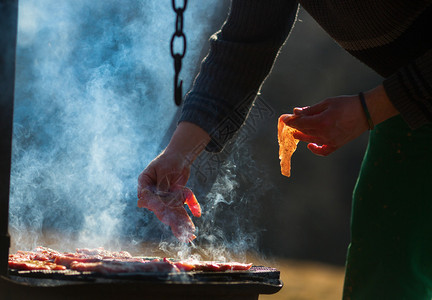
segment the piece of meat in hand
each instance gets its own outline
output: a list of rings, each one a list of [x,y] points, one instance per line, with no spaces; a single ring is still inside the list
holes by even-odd
[[[182,242],[190,242],[197,237],[194,235],[195,227],[185,208],[184,204],[188,205],[189,208],[195,217],[201,217],[201,208],[195,196],[191,190],[185,187],[172,191],[167,192],[159,191],[154,187],[147,187],[143,189],[142,188],[138,202],[138,207],[143,207],[153,211],[159,220],[170,227],[174,235]]]

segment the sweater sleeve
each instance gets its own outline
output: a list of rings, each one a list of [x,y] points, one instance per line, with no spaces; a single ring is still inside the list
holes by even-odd
[[[389,98],[395,107],[401,114],[406,123],[413,129],[415,129],[432,122],[432,49],[429,49],[426,53],[421,56],[411,63],[401,68],[391,76],[384,80],[384,87]]]
[[[195,79],[192,89],[186,96],[179,122],[186,121],[196,124],[212,136],[206,150],[212,152],[219,152],[243,124],[264,80],[269,73],[280,48],[286,39],[296,19],[298,7],[297,1],[287,0],[233,0],[228,17],[221,29],[210,38],[210,51],[202,63],[199,74]]]

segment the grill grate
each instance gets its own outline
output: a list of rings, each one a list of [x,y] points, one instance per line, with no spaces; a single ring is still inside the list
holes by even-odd
[[[8,277],[0,277],[0,290],[9,291],[10,297],[4,299],[27,300],[30,294],[33,300],[48,300],[69,299],[92,300],[96,299],[115,300],[122,299],[135,300],[199,300],[203,299],[212,300],[257,300],[259,294],[273,294],[279,291],[283,285],[280,279],[280,273],[277,269],[261,266],[253,266],[247,271],[228,271],[212,272],[198,271],[175,273],[129,273],[103,274],[70,270],[37,270],[27,271],[10,269]]]
[[[277,269],[263,266],[252,266],[250,270],[246,271],[234,271],[212,272],[199,271],[175,273],[162,273],[142,272],[126,273],[104,274],[92,272],[84,272],[72,270],[18,270],[10,269],[8,273],[12,276],[40,279],[48,279],[72,281],[80,281],[93,282],[99,279],[122,280],[160,281],[163,282],[182,282],[186,281],[195,282],[235,282],[254,281],[258,282],[269,281],[279,281],[280,273]]]

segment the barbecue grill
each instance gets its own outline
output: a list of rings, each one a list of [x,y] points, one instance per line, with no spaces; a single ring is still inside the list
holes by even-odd
[[[8,269],[8,258],[10,243],[10,237],[8,231],[8,221],[11,155],[15,68],[15,53],[16,49],[18,0],[0,0],[0,128],[1,132],[0,143],[0,293],[0,299],[100,299],[241,299],[258,299],[259,294],[272,294],[278,292],[282,286],[280,278],[280,273],[277,269],[260,266],[253,266],[249,271],[235,271],[213,272],[200,271],[176,273],[131,273],[103,274],[65,270],[48,271],[44,270],[24,271],[12,270]]]
[[[8,277],[1,277],[0,290],[10,291],[6,299],[28,299],[30,294],[32,299],[117,299],[121,298],[130,299],[258,299],[259,294],[271,294],[277,292],[281,287],[278,270],[271,268],[254,266],[249,272],[234,271],[222,272],[195,272],[175,274],[143,273],[112,274],[108,275],[95,274],[90,272],[64,271],[20,271],[10,270]]]

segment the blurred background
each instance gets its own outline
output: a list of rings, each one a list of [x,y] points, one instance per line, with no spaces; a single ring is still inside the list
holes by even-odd
[[[174,29],[175,15],[168,0],[141,1],[127,0],[120,7],[117,1],[87,1],[21,0],[20,5],[19,28],[17,52],[17,69],[10,213],[11,252],[43,244],[67,251],[79,247],[103,247],[142,253],[144,243],[171,256],[189,255],[193,251],[177,243],[168,229],[149,212],[136,207],[136,181],[139,174],[152,159],[166,146],[180,112],[172,98],[173,63],[169,51],[169,42]],[[311,154],[301,142],[292,159],[291,178],[280,175],[276,127],[279,115],[292,112],[293,107],[313,104],[331,96],[356,93],[372,88],[381,82],[381,78],[341,49],[325,33],[304,10],[300,9],[298,19],[278,58],[271,74],[267,79],[244,127],[222,153],[216,155],[205,153],[194,163],[189,183],[203,207],[203,218],[194,220],[198,229],[197,245],[206,250],[212,259],[231,259],[246,260],[246,253],[252,253],[256,260],[281,269],[285,288],[272,299],[336,299],[341,293],[345,255],[349,240],[349,224],[351,197],[367,142],[367,133],[328,157],[319,157]],[[199,67],[199,63],[208,51],[208,39],[223,23],[229,8],[229,0],[189,0],[185,18],[185,31],[189,43],[181,75],[186,87],[190,87]]]

